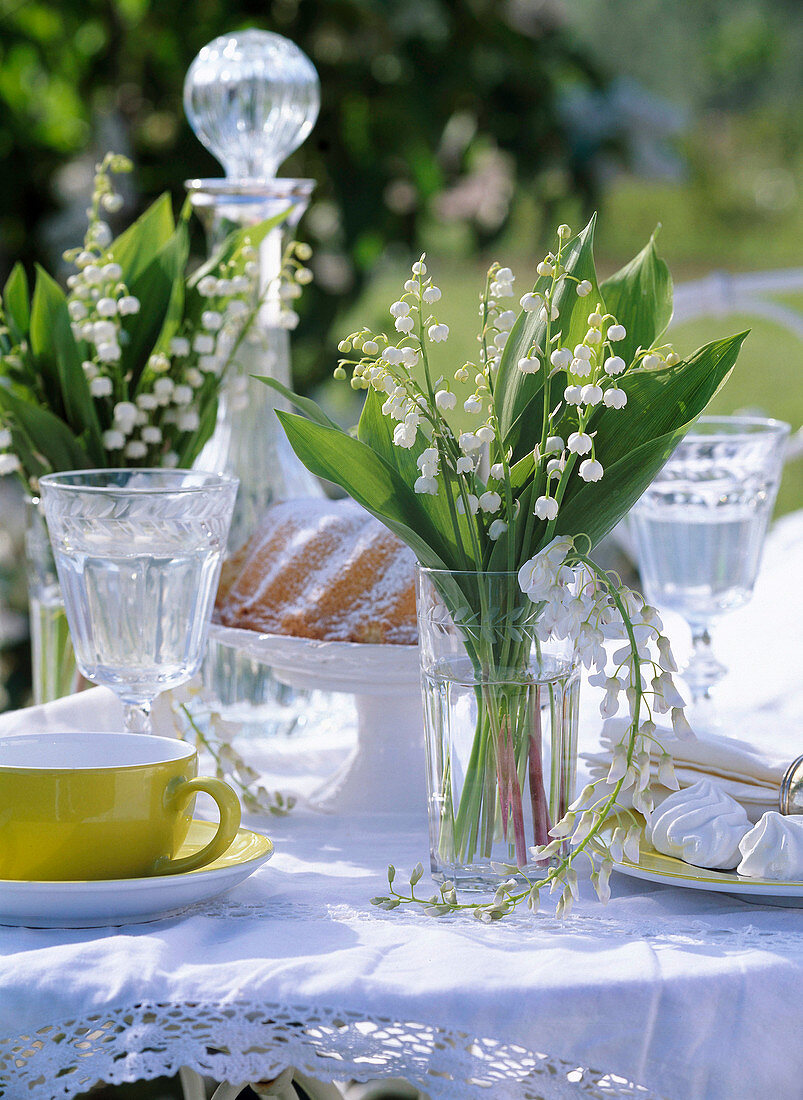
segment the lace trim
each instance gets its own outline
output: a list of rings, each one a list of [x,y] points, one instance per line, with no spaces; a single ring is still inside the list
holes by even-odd
[[[184,1065],[218,1081],[249,1082],[276,1077],[288,1064],[319,1080],[406,1078],[434,1100],[466,1100],[466,1096],[485,1093],[493,1100],[575,1100],[579,1097],[661,1100],[658,1094],[618,1076],[586,1068],[517,1045],[423,1024],[325,1009],[240,1003],[175,1005],[144,1002],[128,1009],[113,1010],[41,1028],[32,1034],[0,1042],[0,1094],[16,1100],[61,1100],[86,1090],[99,1081],[116,1084],[174,1074]]]
[[[663,945],[704,946],[724,942],[731,947],[800,951],[801,937],[797,930],[766,929],[737,919],[731,927],[723,925],[726,914],[719,912],[715,923],[702,918],[673,916],[653,919],[633,919],[584,912],[578,907],[573,910],[570,921],[560,920],[545,912],[534,918],[528,914],[508,918],[493,929],[497,942],[506,938],[519,942],[524,928],[530,942],[543,935],[553,941],[556,936],[571,937],[588,933],[605,940],[640,939]],[[269,904],[232,901],[222,897],[200,904],[192,910],[193,915],[231,920],[275,919],[356,922],[385,920],[399,926],[399,913],[388,914],[376,909],[369,911],[343,903],[331,904],[326,907],[273,898]],[[477,927],[474,917],[460,915],[449,918],[451,923],[461,923],[473,929]]]

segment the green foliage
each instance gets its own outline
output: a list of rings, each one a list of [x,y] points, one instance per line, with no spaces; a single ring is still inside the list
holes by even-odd
[[[109,278],[104,295],[117,295],[112,303],[119,346],[116,359],[105,360],[70,316],[71,307],[88,314],[85,302],[98,299],[75,297],[75,281],[70,301],[55,280],[39,265],[30,302],[26,276],[20,264],[15,266],[5,286],[0,315],[5,327],[0,326],[0,424],[11,431],[13,449],[28,480],[34,482],[43,472],[144,463],[158,466],[168,454],[175,464],[190,466],[214,430],[220,377],[227,363],[222,356],[217,367],[202,374],[193,363],[202,361],[191,349],[186,356],[170,356],[170,340],[179,334],[190,340],[200,327],[201,312],[214,304],[198,292],[196,275],[187,279],[189,244],[186,218],[174,221],[170,197],[164,194],[108,247],[92,246],[96,217],[91,217],[84,248],[96,249],[91,255],[97,274],[102,266],[119,265],[118,275]],[[120,435],[115,411],[122,404],[134,411],[134,402],[145,393],[152,400],[146,424],[160,429],[138,456],[106,443],[106,432]],[[163,375],[186,390],[198,421],[182,427],[175,410],[164,411],[165,402],[157,402],[154,388]],[[224,271],[229,277],[242,271],[246,238],[239,232],[226,239],[204,268],[205,274]],[[284,218],[280,214],[250,231],[255,244]],[[102,374],[109,392],[93,395],[89,380]],[[249,320],[236,322],[241,336],[231,335],[234,353]],[[121,303],[127,298],[137,309],[123,312]],[[88,260],[73,278],[80,281]],[[103,169],[98,178],[109,185]],[[187,382],[195,371],[192,388]]]
[[[305,400],[286,394],[313,419],[279,413],[295,452],[314,473],[336,483],[405,540],[424,565],[456,571],[519,567],[556,534],[585,535],[593,547],[632,506],[728,376],[747,333],[709,343],[681,361],[673,353],[667,362],[659,342],[671,316],[671,278],[651,242],[600,289],[593,264],[593,221],[558,254],[559,275],[540,277],[535,288],[559,309],[559,321],[547,321],[548,310],[524,311],[514,324],[500,360],[495,381],[488,375],[499,432],[490,444],[489,464],[503,464],[512,452],[512,471],[494,482],[504,497],[503,479],[513,495],[513,506],[502,510],[509,529],[496,541],[490,539],[489,521],[458,515],[453,502],[468,490],[479,495],[489,486],[473,472],[465,479],[454,473],[455,441],[447,422],[430,407],[410,448],[394,443],[392,419],[381,411],[384,388],[370,389],[360,420],[357,439],[333,427]],[[564,387],[575,380],[569,368],[552,370],[543,365],[534,375],[520,371],[517,361],[536,346],[548,364],[550,350],[580,343],[596,305],[610,318],[626,322],[627,334],[615,347],[624,353],[627,368],[614,383],[628,398],[623,409],[599,403],[582,410],[563,400]],[[577,456],[567,451],[555,496],[560,505],[557,520],[533,520],[533,504],[546,487],[545,458],[539,453],[547,436],[559,431],[564,440],[578,429],[593,438],[593,456],[605,472],[601,480],[587,482],[573,470]],[[441,455],[437,494],[413,492],[423,450],[436,447]],[[584,298],[576,294],[579,280],[589,280],[593,292]],[[650,350],[658,368],[640,365],[644,353]],[[427,352],[419,337],[410,337],[426,360]],[[614,385],[597,366],[598,375],[607,386]],[[617,304],[614,314],[605,293]],[[411,385],[395,375],[396,384]]]

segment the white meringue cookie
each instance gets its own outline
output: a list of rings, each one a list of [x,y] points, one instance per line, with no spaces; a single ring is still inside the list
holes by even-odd
[[[740,841],[739,847],[742,858],[737,868],[738,874],[748,877],[780,881],[790,881],[803,880],[803,816],[785,816],[776,811],[767,811]]]
[[[647,835],[657,850],[696,866],[715,869],[733,869],[740,860],[739,843],[751,827],[746,812],[742,806],[709,779],[703,779],[692,785],[674,792],[663,801],[652,816]]]

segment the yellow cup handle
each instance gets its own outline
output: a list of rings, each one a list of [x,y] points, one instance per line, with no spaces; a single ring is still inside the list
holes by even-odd
[[[209,794],[217,803],[220,818],[217,830],[212,840],[194,854],[176,859],[161,857],[154,867],[154,874],[177,874],[194,870],[214,861],[228,849],[238,832],[241,820],[241,807],[237,794],[229,785],[217,778],[199,777],[181,782],[174,790],[166,795],[167,808],[181,810],[196,793],[203,792]]]

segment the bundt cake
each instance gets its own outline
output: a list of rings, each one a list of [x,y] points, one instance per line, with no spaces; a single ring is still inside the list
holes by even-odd
[[[269,509],[256,533],[223,565],[214,618],[224,625],[275,634],[286,634],[316,639],[371,643],[414,644],[417,640],[414,573],[415,558],[411,550],[364,509],[351,500],[304,500],[280,502]]]

